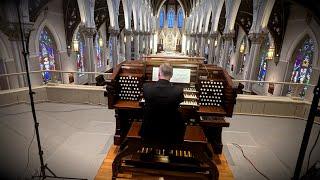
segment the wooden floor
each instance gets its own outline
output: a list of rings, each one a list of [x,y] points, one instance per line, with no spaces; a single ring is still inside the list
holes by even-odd
[[[110,149],[99,170],[95,178],[95,180],[111,180],[112,178],[112,163],[115,156],[118,151],[119,147],[113,145]],[[234,180],[233,175],[223,154],[215,157],[215,161],[219,170],[220,175],[219,178],[221,180]],[[126,179],[145,180],[162,180],[165,178],[159,177],[151,176],[140,174],[119,174],[117,179],[122,180]],[[183,180],[186,180],[186,178],[183,178]],[[173,178],[176,179],[178,178]]]

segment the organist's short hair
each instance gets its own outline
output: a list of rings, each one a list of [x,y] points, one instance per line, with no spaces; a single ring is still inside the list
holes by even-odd
[[[168,63],[164,63],[160,65],[159,70],[162,76],[169,77],[171,78],[173,74],[173,67]]]

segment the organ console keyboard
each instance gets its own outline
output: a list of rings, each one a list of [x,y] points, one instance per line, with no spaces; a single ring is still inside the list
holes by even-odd
[[[174,68],[188,70],[189,74],[182,74],[183,78],[189,77],[189,83],[185,83],[173,82],[175,84],[183,87],[184,96],[184,100],[180,105],[180,109],[182,116],[186,123],[193,123],[200,124],[203,128],[206,135],[213,148],[215,153],[222,153],[221,131],[222,133],[222,127],[230,126],[224,119],[224,117],[232,117],[236,95],[235,90],[232,86],[232,82],[230,77],[227,72],[223,69],[214,65],[207,65],[198,60],[186,59],[176,59],[170,58],[170,63]],[[115,109],[116,129],[114,140],[114,145],[120,145],[124,139],[133,121],[138,121],[142,120],[142,108],[144,100],[142,96],[143,88],[143,83],[148,82],[152,82],[154,68],[168,60],[159,57],[155,59],[150,58],[142,60],[130,61],[124,61],[115,68],[111,77],[107,83],[106,87],[108,99],[108,109]]]

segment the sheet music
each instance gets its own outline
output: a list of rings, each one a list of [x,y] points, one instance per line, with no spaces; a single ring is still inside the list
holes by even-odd
[[[177,68],[173,68],[173,76],[170,81],[170,82],[179,83],[190,83],[190,78],[191,70],[189,69]],[[158,81],[158,75],[159,67],[153,67],[152,80],[153,81]]]

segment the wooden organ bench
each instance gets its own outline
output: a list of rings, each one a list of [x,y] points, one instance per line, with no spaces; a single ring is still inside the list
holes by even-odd
[[[153,175],[169,176],[192,177],[200,179],[202,178],[217,180],[219,177],[219,172],[215,163],[208,157],[207,150],[207,141],[204,132],[200,126],[186,126],[183,144],[168,145],[156,144],[144,144],[139,134],[141,126],[141,122],[133,122],[125,140],[124,146],[117,155],[114,160],[112,166],[113,175],[112,178],[116,179],[119,172],[128,172],[141,173]],[[185,161],[179,161],[179,158],[189,158],[189,163]],[[131,156],[123,162],[123,158]],[[150,152],[156,152],[156,156]]]

